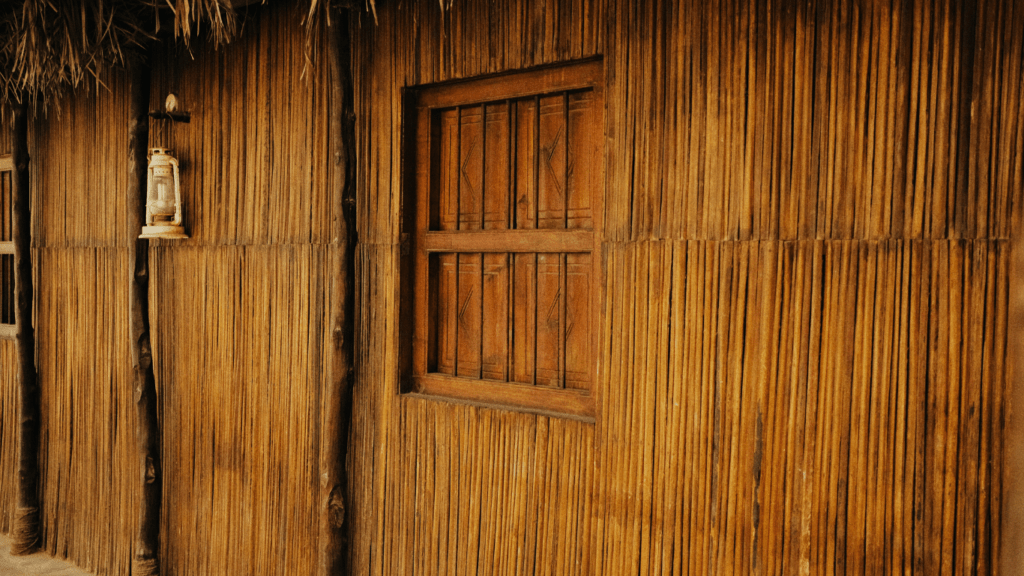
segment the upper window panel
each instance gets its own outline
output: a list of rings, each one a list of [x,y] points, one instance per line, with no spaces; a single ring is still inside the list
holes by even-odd
[[[593,151],[593,144],[600,142],[601,135],[592,133],[600,124],[601,110],[596,106],[594,90],[586,89],[448,109],[440,112],[440,194],[438,212],[432,220],[431,230],[450,230],[593,229],[592,191],[596,188]]]
[[[494,406],[592,419],[595,411],[591,390],[596,376],[599,249],[603,176],[603,70],[598,61],[410,90],[405,164],[411,168],[406,185],[404,227],[411,243],[403,272],[403,315],[412,326],[404,349],[405,390]]]

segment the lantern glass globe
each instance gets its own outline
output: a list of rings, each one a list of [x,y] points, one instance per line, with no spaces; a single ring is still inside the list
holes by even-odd
[[[149,198],[150,210],[153,215],[173,216],[176,210],[173,174],[170,166],[160,166],[153,169],[153,180]]]

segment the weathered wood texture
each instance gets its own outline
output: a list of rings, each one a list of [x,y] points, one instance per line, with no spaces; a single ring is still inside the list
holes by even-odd
[[[159,537],[162,488],[161,438],[158,418],[156,381],[153,366],[149,311],[149,240],[141,238],[129,239],[128,258],[131,268],[129,283],[129,314],[133,380],[133,396],[136,406],[137,469],[142,496],[139,502],[137,536],[134,542],[131,573],[136,576],[159,576]],[[151,80],[149,64],[139,58],[133,60],[127,71],[129,96],[126,146],[127,150],[126,220],[130,231],[141,231],[146,219],[149,124],[148,110]]]
[[[364,574],[449,573],[657,574],[702,573],[989,573],[998,557],[1006,381],[1008,242],[1021,216],[1021,157],[1024,146],[1021,36],[1024,7],[1013,2],[651,2],[566,0],[541,3],[456,1],[443,15],[434,2],[381,5],[354,25],[358,124],[361,334],[351,459],[356,515],[353,567]],[[585,57],[603,53],[606,67],[605,275],[596,425],[397,396],[399,271],[402,164],[401,87]]]
[[[17,365],[19,394],[18,491],[14,522],[11,532],[13,555],[30,554],[38,549],[40,542],[39,460],[41,431],[41,394],[36,361],[36,333],[34,323],[34,276],[32,245],[32,203],[30,183],[30,158],[28,136],[29,119],[27,104],[14,105],[11,140],[13,168],[11,172],[12,194],[12,222],[15,316],[15,337],[18,358]]]
[[[338,217],[335,224],[337,249],[332,251],[326,281],[331,309],[329,320],[330,334],[326,344],[329,356],[328,376],[320,407],[322,411],[318,506],[319,518],[317,576],[333,576],[346,572],[350,547],[352,509],[348,497],[350,492],[346,467],[352,409],[352,392],[357,374],[355,369],[356,279],[355,259],[357,240],[355,212],[355,121],[353,105],[353,82],[351,64],[351,42],[348,10],[334,12],[333,21],[326,31],[325,57],[328,63],[331,105],[329,109],[331,182],[329,194]]]

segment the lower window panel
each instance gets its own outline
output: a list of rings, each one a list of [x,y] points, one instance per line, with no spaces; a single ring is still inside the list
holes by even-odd
[[[592,257],[590,253],[439,253],[431,256],[431,315],[430,338],[434,341],[428,371],[442,375],[557,389],[589,390],[592,384],[594,359],[592,312]]]
[[[11,254],[2,254],[0,257],[0,324],[15,324],[14,276],[14,256]]]

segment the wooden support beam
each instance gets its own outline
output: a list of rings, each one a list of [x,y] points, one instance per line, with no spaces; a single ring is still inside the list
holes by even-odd
[[[31,212],[28,145],[27,140],[27,107],[24,103],[14,105],[12,130],[13,186],[13,225],[16,317],[15,324],[20,383],[20,433],[17,501],[12,536],[12,553],[18,555],[31,553],[39,547],[40,502],[38,481],[40,429],[40,392],[35,361],[35,338],[32,315],[33,307],[33,285],[31,247]]]
[[[329,129],[333,167],[331,181],[333,206],[341,215],[332,229],[334,235],[331,262],[330,298],[332,314],[329,325],[331,346],[330,375],[324,397],[324,428],[322,438],[319,549],[318,575],[331,576],[346,573],[350,524],[345,500],[348,490],[345,470],[352,405],[352,390],[354,378],[355,272],[356,223],[355,218],[355,132],[348,9],[335,12],[328,30],[328,58],[331,91]]]
[[[134,237],[129,243],[129,260],[132,264],[130,295],[131,348],[133,367],[133,397],[136,404],[136,432],[142,488],[138,529],[132,555],[132,576],[157,576],[159,572],[159,531],[162,488],[160,432],[157,417],[157,399],[150,338],[148,288],[148,262],[149,240]],[[147,175],[148,117],[148,104],[150,96],[150,67],[140,59],[132,63],[129,70],[128,162],[127,215],[130,234],[138,235],[144,222]]]
[[[1007,424],[1005,430],[1005,465],[1003,483],[1005,487],[1001,550],[1001,574],[1016,574],[1024,564],[1024,489],[1017,483],[1024,473],[1024,240],[1018,237],[1012,243],[1009,294],[1010,313],[1008,331],[1011,377],[1008,383],[1007,406]]]

